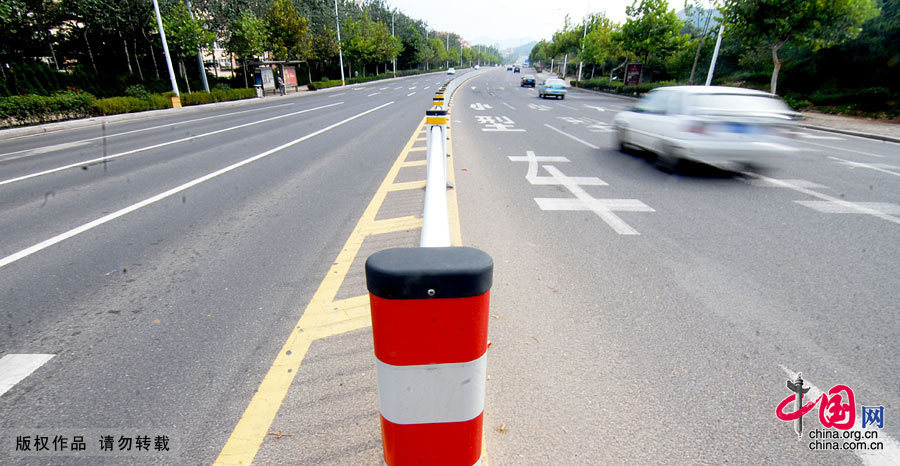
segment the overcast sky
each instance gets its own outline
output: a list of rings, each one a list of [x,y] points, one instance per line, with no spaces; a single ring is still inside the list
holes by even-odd
[[[441,2],[426,0],[387,0],[387,4],[402,11],[410,17],[426,21],[430,28],[440,31],[448,30],[459,34],[470,43],[500,44],[501,48],[517,46],[532,40],[551,39],[554,32],[562,27],[565,15],[569,14],[574,21],[580,21],[589,10],[593,12],[604,11],[608,17],[620,23],[625,21],[625,6],[631,4],[632,0],[470,0],[452,0]],[[677,9],[682,8],[679,2]]]

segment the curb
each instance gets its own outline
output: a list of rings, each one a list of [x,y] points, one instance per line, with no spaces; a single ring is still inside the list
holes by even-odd
[[[815,125],[802,124],[799,126],[809,129],[835,133],[871,139],[900,144],[900,138],[896,137],[850,130],[819,126]]]
[[[177,109],[170,108],[112,115],[69,120],[15,128],[0,129],[0,141],[4,140],[49,133],[66,130],[82,128],[106,123],[145,119],[166,115],[169,112],[176,112],[180,115],[194,113],[204,110],[243,106],[263,102],[272,97],[279,98],[299,98],[320,93],[326,93],[357,86],[373,84],[372,83],[406,79],[431,74],[437,74],[441,72],[434,72],[360,83],[351,84],[314,91],[306,90],[290,93],[284,96],[259,97],[230,101],[188,106]]]

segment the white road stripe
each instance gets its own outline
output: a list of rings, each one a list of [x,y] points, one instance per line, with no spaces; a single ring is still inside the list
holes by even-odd
[[[422,90],[428,90],[430,87],[431,86],[427,86]]]
[[[564,132],[546,123],[545,126],[559,133],[568,137],[589,147],[593,149],[599,149],[599,147],[581,139],[575,136]]]
[[[335,123],[326,127],[277,147],[198,178],[132,205],[60,234],[35,245],[0,259],[0,269],[5,266],[58,243],[132,212],[195,186],[226,173],[285,149],[368,114],[395,103],[391,101]]]
[[[107,156],[79,162],[67,165],[6,180],[0,181],[0,186],[69,169],[105,162],[117,158],[148,150],[154,149],[182,142],[190,141],[195,139],[255,125],[270,121],[343,104],[343,102],[335,103],[278,116],[256,121],[184,138],[144,147]]]
[[[878,158],[884,158],[884,155],[877,154],[839,147],[834,145],[825,145],[805,140],[800,143],[805,144],[814,145],[827,148],[833,150],[837,150],[875,157]]]
[[[343,93],[334,94],[329,96],[329,98],[331,98],[345,95],[347,93],[345,92],[341,92]]]
[[[22,380],[26,378],[37,369],[55,356],[52,354],[9,354],[0,359],[0,396],[1,396]]]
[[[561,107],[567,108],[573,110],[578,110],[575,108],[564,104],[558,103],[557,105]]]
[[[847,210],[862,214],[868,214],[896,224],[900,224],[900,218],[894,216],[889,214],[872,209],[860,204],[851,202],[794,185],[786,181],[774,179],[750,172],[744,172],[747,177],[760,179],[774,186],[787,188],[814,197],[831,202],[847,209]]]
[[[505,102],[500,102],[504,105],[512,110],[516,110],[515,108]]]
[[[883,450],[870,451],[852,450],[862,461],[866,465],[896,465],[900,464],[900,442],[892,438],[884,430],[878,430],[878,441],[882,442],[884,446]],[[809,387],[809,392],[803,397],[808,400],[815,400],[825,392],[812,384],[808,380],[804,379],[804,385]],[[797,374],[783,365],[780,365],[781,369],[787,374],[790,379],[796,379]],[[861,431],[861,417],[857,417],[852,431]]]
[[[416,94],[415,90],[414,92],[412,92],[408,94],[407,93],[407,97],[411,96]]]
[[[885,168],[897,168],[889,165],[887,166],[882,166],[851,161],[843,159],[836,157],[830,156],[829,159],[835,160],[840,162],[853,168],[857,167],[870,169],[884,173],[900,177],[900,173],[888,170]]]
[[[380,92],[374,92],[376,93],[368,94],[367,97],[370,97],[380,94]]]
[[[27,149],[0,154],[0,160],[7,161],[55,150],[60,150],[68,148],[80,146],[87,142],[110,138],[163,128],[216,118],[256,111],[276,108],[295,104],[282,104],[259,109],[252,109],[193,119],[176,122],[171,122],[166,124],[100,136],[74,141],[42,147]],[[28,155],[18,157],[6,158],[6,156],[18,154],[29,153]]]

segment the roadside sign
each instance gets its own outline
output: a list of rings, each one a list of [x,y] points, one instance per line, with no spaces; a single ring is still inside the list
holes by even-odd
[[[642,68],[642,64],[628,64],[626,67],[626,72],[624,85],[628,86],[635,86],[640,84],[641,80]]]
[[[292,66],[288,66],[284,68],[284,77],[285,85],[297,86],[297,81],[296,68]]]

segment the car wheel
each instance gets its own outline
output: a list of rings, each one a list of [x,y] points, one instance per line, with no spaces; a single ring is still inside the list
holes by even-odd
[[[667,145],[668,146],[664,146],[663,151],[657,155],[654,163],[657,168],[667,173],[673,173],[677,172],[681,159],[675,156],[671,147]]]
[[[628,153],[629,149],[627,145],[627,140],[626,129],[622,127],[618,128],[615,133],[618,147],[618,150],[623,153]]]
[[[564,94],[563,96],[562,94],[560,97],[560,100],[564,100],[565,98]]]

